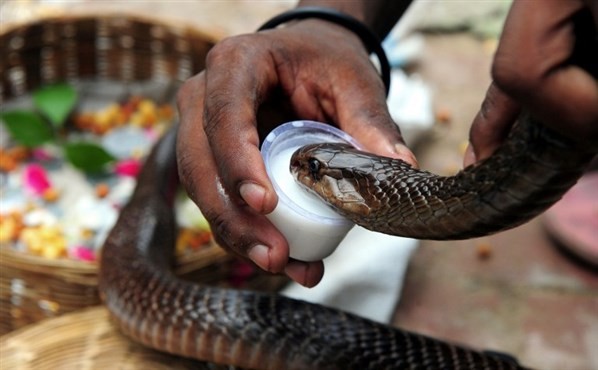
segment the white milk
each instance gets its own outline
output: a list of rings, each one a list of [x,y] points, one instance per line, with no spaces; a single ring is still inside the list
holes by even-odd
[[[314,194],[311,193],[299,185],[291,174],[289,166],[292,155],[299,147],[293,147],[272,155],[271,160],[270,167],[273,179],[289,198],[301,208],[306,211],[324,217],[339,218],[338,214],[335,212],[325,203]]]
[[[290,257],[304,261],[318,261],[330,255],[353,226],[352,222],[337,214],[324,202],[298,185],[290,172],[290,159],[295,150],[302,146],[312,143],[336,141],[355,143],[346,133],[324,124],[306,121],[288,123],[277,128],[268,136],[262,148],[262,152],[268,173],[278,195],[279,199],[276,209],[267,216],[270,220],[286,238],[290,248]]]

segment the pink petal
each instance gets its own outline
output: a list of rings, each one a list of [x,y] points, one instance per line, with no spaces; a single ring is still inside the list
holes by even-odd
[[[114,171],[117,175],[123,176],[136,177],[141,169],[141,162],[136,159],[125,159],[116,163]]]
[[[23,172],[23,182],[26,190],[36,195],[41,195],[52,186],[48,178],[46,170],[40,165],[36,164],[31,164],[26,166]]]
[[[73,248],[71,253],[74,258],[82,261],[86,261],[91,262],[96,260],[96,256],[94,251],[91,249],[84,246],[77,246]]]
[[[41,148],[34,148],[32,151],[32,156],[35,160],[42,161],[47,161],[53,159],[53,157],[48,150]]]
[[[151,127],[145,129],[144,132],[146,136],[151,142],[155,142],[156,141],[160,138],[160,134],[155,128]]]
[[[231,273],[228,279],[229,283],[234,287],[237,288],[241,287],[245,283],[253,276],[255,272],[255,268],[250,264],[246,262],[242,261],[237,261],[233,264]]]

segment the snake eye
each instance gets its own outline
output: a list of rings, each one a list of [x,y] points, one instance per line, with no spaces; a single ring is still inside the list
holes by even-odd
[[[317,177],[317,175],[320,169],[320,162],[316,159],[312,158],[308,160],[308,162],[309,170],[312,176]]]

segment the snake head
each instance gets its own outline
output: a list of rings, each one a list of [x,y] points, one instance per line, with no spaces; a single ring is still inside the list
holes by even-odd
[[[369,214],[371,209],[359,191],[360,187],[357,179],[353,175],[353,168],[351,160],[354,156],[346,152],[351,148],[348,144],[330,143],[322,144],[312,144],[300,148],[291,156],[291,172],[296,181],[304,188],[313,193],[330,205],[338,212],[350,218],[356,215],[362,216]]]

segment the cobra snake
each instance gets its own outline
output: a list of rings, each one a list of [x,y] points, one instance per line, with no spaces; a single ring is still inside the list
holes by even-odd
[[[381,157],[352,148],[346,144],[326,143],[307,145],[295,152],[291,159],[291,171],[296,179],[320,198],[327,202],[339,213],[367,229],[392,235],[437,240],[465,239],[487,235],[519,225],[537,215],[556,202],[577,180],[592,156],[578,149],[574,145],[524,114],[518,124],[514,126],[505,144],[480,165],[471,166],[452,176],[445,177],[413,168],[404,161]]]
[[[456,345],[374,322],[348,313],[280,296],[274,293],[261,293],[204,286],[180,280],[170,271],[175,235],[175,224],[172,203],[172,190],[176,185],[175,128],[163,137],[150,154],[138,179],[138,185],[105,243],[101,259],[100,282],[101,297],[122,332],[144,345],[170,353],[216,363],[255,369],[516,369],[522,367],[509,358]],[[441,177],[415,169],[400,161],[377,157],[348,148],[327,144],[310,146],[299,150],[291,160],[295,176],[356,223],[377,231],[425,239],[457,239],[484,235],[518,225],[530,219],[554,203],[581,175],[594,153],[580,151],[573,143],[536,122],[529,115],[523,115],[505,143],[489,158],[479,165],[467,167],[455,176]]]

